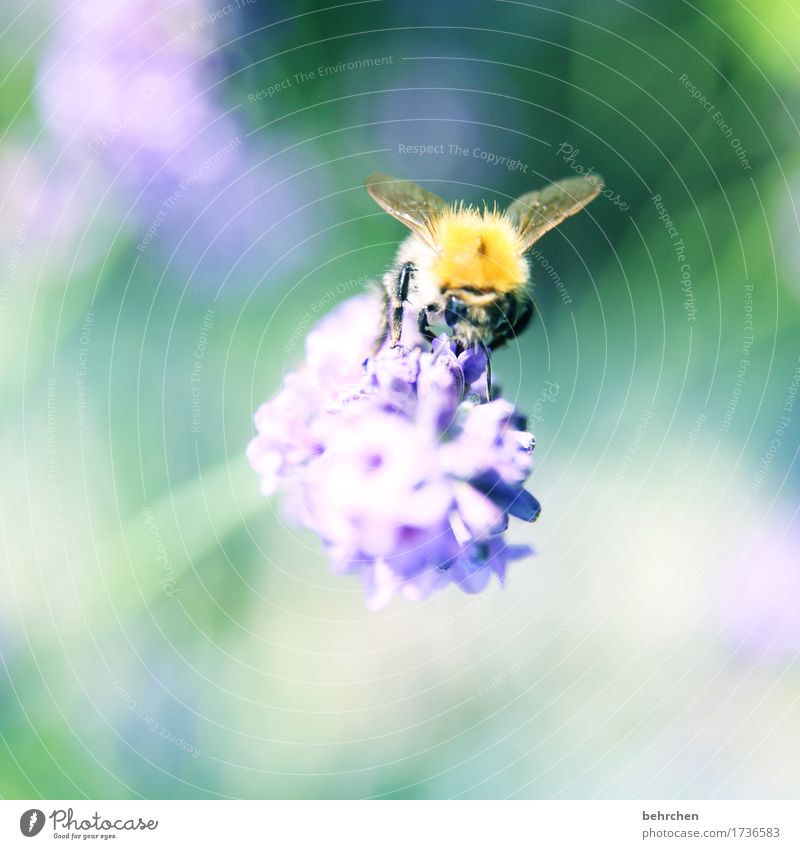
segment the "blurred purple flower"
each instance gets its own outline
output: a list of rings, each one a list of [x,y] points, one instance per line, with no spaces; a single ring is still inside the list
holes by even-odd
[[[283,274],[302,261],[302,252],[291,249],[316,231],[311,214],[299,208],[298,198],[313,198],[325,194],[324,177],[308,169],[308,162],[292,148],[293,144],[270,133],[267,150],[260,150],[225,102],[223,54],[220,47],[241,23],[241,14],[212,15],[221,11],[204,0],[119,0],[111,4],[95,0],[59,0],[36,85],[39,113],[48,131],[80,169],[102,169],[104,180],[133,212],[130,218],[140,253],[161,241],[164,251],[188,273],[198,273],[208,285],[216,287],[235,257],[238,273],[231,280],[245,280],[247,269],[261,273],[279,260]],[[237,285],[225,276],[225,286]]]
[[[370,356],[379,304],[368,295],[346,301],[308,335],[304,368],[288,376],[279,395],[261,407],[255,417],[258,434],[248,446],[248,459],[261,478],[262,491],[267,495],[282,487],[292,518],[320,535],[337,572],[361,575],[371,609],[381,608],[398,591],[415,601],[452,582],[471,593],[484,589],[493,573],[503,582],[508,562],[532,553],[528,547],[507,545],[503,538],[510,514],[531,522],[539,516],[539,502],[522,487],[529,474],[534,441],[509,401],[485,399],[486,357],[478,348],[457,353],[451,340],[443,334],[430,346],[385,348]]]
[[[211,81],[208,55],[214,48],[209,29],[200,26],[207,8],[201,0],[172,4],[159,0],[122,0],[111,5],[97,0],[64,0],[40,72],[39,105],[49,129],[68,143],[80,144],[96,155],[128,170],[125,177],[143,183],[163,166],[169,175],[180,180],[197,172],[200,180],[213,180],[233,163],[229,156],[213,159],[213,154],[236,136],[235,125],[214,102],[208,91]]]

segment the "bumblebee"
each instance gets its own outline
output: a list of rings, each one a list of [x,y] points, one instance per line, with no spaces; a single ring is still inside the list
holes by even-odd
[[[458,348],[478,344],[493,351],[524,330],[535,314],[526,252],[544,234],[591,202],[604,188],[599,175],[567,178],[518,197],[504,212],[485,207],[481,210],[460,203],[450,204],[415,183],[376,173],[364,182],[368,193],[382,208],[412,231],[399,250],[394,268],[383,277],[385,305],[384,318],[375,347],[380,347],[388,340],[392,348],[400,344],[405,304],[415,313],[421,334],[431,340],[431,325],[447,323]]]

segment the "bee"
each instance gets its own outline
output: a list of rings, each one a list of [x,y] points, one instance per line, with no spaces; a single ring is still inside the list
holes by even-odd
[[[365,180],[367,192],[382,208],[412,231],[401,245],[394,266],[383,278],[384,317],[375,348],[379,348],[388,340],[392,348],[400,344],[405,304],[414,311],[421,334],[432,340],[431,325],[447,323],[459,350],[476,344],[493,351],[524,330],[535,314],[526,252],[544,234],[591,202],[604,187],[599,175],[564,179],[518,197],[503,213],[485,206],[480,210],[462,203],[450,204],[415,183],[376,173]]]

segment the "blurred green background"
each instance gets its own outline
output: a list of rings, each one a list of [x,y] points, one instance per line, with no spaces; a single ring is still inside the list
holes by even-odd
[[[2,484],[0,488],[0,795],[13,798],[206,797],[796,797],[800,789],[800,544],[798,452],[800,445],[800,236],[797,211],[800,8],[795,1],[717,3],[471,2],[457,4],[361,2],[326,8],[260,0],[12,3],[0,10],[1,218],[0,335]],[[531,485],[544,510],[534,527],[514,526],[511,539],[536,545],[536,558],[514,565],[506,588],[471,597],[451,589],[418,606],[399,599],[377,615],[366,611],[357,580],[332,576],[316,539],[285,524],[243,458],[255,410],[299,359],[309,323],[386,269],[404,232],[363,192],[362,179],[374,169],[421,181],[447,198],[502,202],[552,179],[591,169],[605,176],[608,194],[539,242],[532,263],[539,317],[523,338],[495,358],[504,393],[528,413],[538,442]]]

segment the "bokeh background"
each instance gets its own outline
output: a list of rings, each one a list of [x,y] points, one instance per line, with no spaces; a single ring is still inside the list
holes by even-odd
[[[800,791],[800,541],[798,453],[800,446],[800,233],[796,197],[800,179],[800,8],[794,0],[716,2],[356,2],[327,7],[273,0],[8,1],[0,9],[0,387],[0,793],[4,797],[536,797],[796,797]],[[538,441],[531,487],[544,506],[536,525],[513,527],[512,539],[536,545],[537,557],[514,566],[506,586],[471,597],[453,588],[419,605],[398,599],[378,614],[367,612],[357,580],[332,576],[316,539],[287,525],[244,460],[254,411],[302,356],[302,337],[316,319],[386,269],[404,232],[363,192],[362,179],[374,169],[417,180],[446,197],[500,203],[552,179],[591,169],[605,176],[608,193],[540,242],[532,259],[539,318],[523,338],[495,358],[504,393],[528,413]]]

